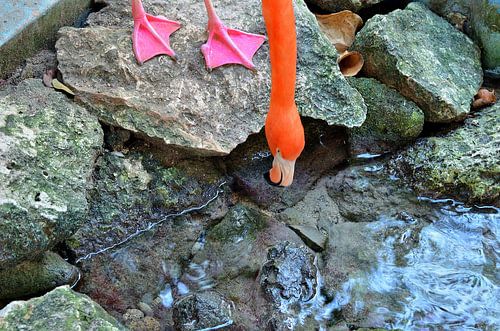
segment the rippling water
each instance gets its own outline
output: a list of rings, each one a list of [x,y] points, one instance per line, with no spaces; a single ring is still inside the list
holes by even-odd
[[[411,226],[401,221],[379,221],[367,225],[374,237],[384,242],[377,254],[378,260],[370,272],[346,282],[344,286],[330,306],[323,307],[323,314],[329,310],[341,308],[349,303],[355,307],[370,306],[368,314],[376,315],[383,323],[383,327],[407,330],[500,330],[500,272],[499,268],[500,250],[500,212],[495,208],[471,209],[456,205],[443,207],[436,210],[437,221],[419,226]],[[358,288],[363,288],[363,293],[356,293]],[[370,302],[364,302],[363,298],[370,298]],[[388,228],[391,235],[387,236]]]

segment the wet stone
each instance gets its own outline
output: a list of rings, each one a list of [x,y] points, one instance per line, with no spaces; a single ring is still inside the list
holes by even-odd
[[[386,15],[376,15],[369,19],[357,35],[353,49],[361,52],[365,60],[363,69],[364,73],[395,89],[404,96],[416,103],[424,111],[426,122],[447,123],[464,119],[469,112],[472,100],[482,83],[482,72],[479,49],[466,35],[456,29],[443,19],[419,3],[411,3],[403,10],[396,10]]]
[[[316,275],[317,269],[314,263],[314,257],[305,247],[297,247],[286,242],[269,249],[268,253],[267,262],[262,266],[259,278],[260,285],[265,294],[266,299],[277,307],[286,307],[292,309],[300,303],[310,300],[315,294],[317,284]]]
[[[213,291],[208,291],[193,294],[183,298],[176,302],[174,306],[173,317],[176,329],[183,331],[191,331],[203,329],[222,329],[230,326],[234,323],[231,318],[231,303],[218,293]]]
[[[262,129],[268,108],[269,90],[270,86],[268,44],[257,52],[254,61],[258,69],[255,74],[241,66],[229,65],[207,72],[199,47],[206,41],[206,12],[203,2],[192,0],[150,2],[146,4],[147,10],[153,14],[167,14],[168,18],[182,23],[183,27],[172,35],[171,43],[179,58],[176,63],[167,57],[158,57],[139,67],[134,57],[131,38],[133,21],[131,17],[129,1],[123,0],[108,1],[108,6],[90,17],[89,26],[83,29],[63,28],[56,46],[59,68],[63,75],[65,83],[75,91],[78,100],[87,105],[103,122],[135,132],[147,139],[182,148],[197,155],[226,155],[250,136]],[[348,127],[359,126],[365,118],[366,108],[360,94],[348,84],[340,72],[336,63],[337,54],[333,46],[321,33],[315,18],[302,0],[296,0],[295,5],[298,35],[298,50],[297,104],[302,115],[324,120],[329,124]],[[265,34],[260,1],[253,0],[244,2],[224,1],[215,4],[217,12],[226,25],[254,33]]]
[[[500,205],[500,166],[498,161],[500,157],[500,105],[496,104],[477,113],[475,117],[467,119],[464,125],[445,135],[420,139],[417,143],[392,159],[391,168],[400,176],[405,179],[419,192],[443,197],[456,197],[471,203],[492,203],[496,205]]]

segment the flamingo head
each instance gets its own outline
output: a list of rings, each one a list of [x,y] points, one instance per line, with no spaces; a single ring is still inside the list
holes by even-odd
[[[293,111],[279,112],[269,112],[266,121],[265,130],[266,136],[270,150],[274,157],[272,168],[269,172],[269,178],[273,184],[285,187],[291,185],[293,181],[295,164],[303,149],[305,144],[304,130],[298,113],[294,104]]]

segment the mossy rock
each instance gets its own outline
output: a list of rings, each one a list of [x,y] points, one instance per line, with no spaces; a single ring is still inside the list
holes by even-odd
[[[381,82],[395,89],[404,96],[416,103],[424,111],[426,122],[445,123],[463,120],[469,112],[472,100],[482,83],[482,72],[479,48],[464,34],[456,29],[446,21],[420,3],[411,3],[403,10],[396,10],[386,15],[376,15],[368,20],[357,36],[352,48],[362,53],[365,60],[363,71],[366,75],[377,79]]]
[[[416,144],[393,159],[390,166],[401,175],[407,178],[418,191],[448,197],[457,197],[468,202],[481,203],[493,203],[499,206],[500,186],[500,163],[498,162],[500,155],[500,103],[478,113],[477,117],[466,120],[465,125],[443,136],[420,139]]]
[[[96,156],[101,150],[103,135],[101,127],[96,118],[62,94],[45,87],[41,80],[28,80],[21,83],[17,88],[1,92],[0,97],[0,181],[2,185],[0,189],[0,269],[11,267],[25,259],[36,259],[58,242],[72,235],[87,216],[88,206],[86,195]]]
[[[353,128],[349,130],[349,144],[351,154],[372,153],[382,153],[400,148],[416,139],[423,129],[424,123],[424,115],[422,110],[414,103],[408,100],[393,89],[388,87],[374,79],[366,78],[353,78],[349,79],[349,83],[359,91],[363,97],[368,108],[367,117],[362,126],[358,128]]]
[[[74,331],[81,330],[126,330],[114,318],[107,314],[104,309],[85,295],[72,291],[67,285],[56,289],[41,297],[35,298],[28,301],[15,301],[10,304],[0,311],[0,330],[10,331],[11,330],[42,331],[63,330]]]

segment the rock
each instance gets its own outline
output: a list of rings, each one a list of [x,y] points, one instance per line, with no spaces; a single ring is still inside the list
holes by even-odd
[[[469,38],[421,4],[411,3],[403,10],[396,10],[386,15],[377,15],[368,20],[357,36],[352,49],[362,52],[365,62],[363,69],[364,73],[397,90],[404,96],[413,101],[424,111],[426,122],[445,123],[462,120],[470,110],[470,105],[482,82],[482,73],[479,50]]]
[[[391,163],[392,168],[399,174],[408,178],[413,187],[420,192],[431,193],[448,197],[456,197],[471,203],[490,203],[499,204],[500,188],[500,166],[498,161],[500,154],[500,105],[498,104],[477,113],[477,117],[466,120],[465,125],[443,136],[421,139],[413,146],[394,158]]]
[[[203,2],[192,0],[154,2],[146,5],[148,11],[154,14],[167,13],[170,19],[182,22],[183,27],[172,36],[172,45],[179,57],[177,63],[166,57],[155,58],[141,66],[137,65],[132,50],[131,34],[133,21],[131,17],[129,1],[123,0],[108,1],[108,6],[89,18],[89,27],[83,29],[63,28],[56,46],[60,69],[66,83],[76,92],[78,100],[88,105],[103,122],[130,130],[154,141],[177,147],[199,155],[225,155],[246,140],[250,134],[258,132],[263,126],[268,106],[270,78],[267,43],[258,51],[254,60],[258,70],[255,74],[240,66],[229,65],[209,72],[205,69],[200,47],[205,42],[207,17]],[[297,102],[302,115],[325,120],[330,124],[351,127],[360,125],[365,118],[366,108],[359,93],[349,85],[341,74],[336,63],[337,54],[334,48],[322,34],[316,21],[302,0],[297,0],[295,4],[299,41]],[[260,10],[260,1],[253,0],[244,2],[222,1],[216,9],[222,20],[229,26],[237,27],[255,33],[265,34],[265,29]]]
[[[287,242],[285,242],[269,249],[267,262],[263,265],[260,273],[259,280],[266,299],[277,307],[290,307],[309,300],[314,296],[317,284],[316,275],[317,269],[313,262],[314,257],[308,250],[303,247],[296,247]]]
[[[50,252],[46,252],[40,261],[27,261],[22,263],[11,269],[0,271],[0,300],[11,300],[47,292],[61,285],[73,285],[78,278],[79,274],[78,269],[64,260],[57,254]]]
[[[462,22],[461,26],[464,30],[481,48],[483,66],[486,74],[498,78],[500,77],[500,32],[498,28],[500,25],[500,12],[498,8],[498,1],[488,0],[490,1],[474,0],[456,0],[452,1],[440,0],[420,0],[418,1],[424,3],[437,13],[442,16],[452,23],[456,22],[456,17],[461,17]]]
[[[231,318],[231,304],[226,299],[216,292],[208,291],[193,294],[183,298],[175,303],[173,313],[174,322],[177,330],[186,331],[205,329],[218,329],[230,326],[234,323]]]
[[[311,4],[328,13],[338,12],[344,10],[349,10],[354,12],[358,12],[362,9],[375,5],[384,1],[385,0],[311,0],[307,2]]]
[[[319,230],[315,227],[304,225],[290,225],[290,228],[299,235],[306,245],[312,249],[318,252],[324,250],[327,240],[327,235]]]
[[[89,190],[89,201],[90,207],[89,218],[68,242],[69,246],[78,258],[121,241],[138,230],[145,228],[153,221],[157,221],[169,214],[179,212],[185,209],[202,205],[216,193],[219,183],[223,181],[223,177],[210,161],[186,161],[180,162],[175,166],[164,166],[156,153],[150,150],[145,151],[132,151],[125,155],[119,152],[106,152],[96,161],[96,170],[93,175],[96,184]]]
[[[378,219],[398,217],[405,214],[409,217],[422,217],[421,209],[414,207],[418,204],[418,200],[413,191],[404,186],[397,178],[389,176],[387,162],[375,162],[368,165],[361,165],[350,167],[340,172],[333,177],[329,177],[324,180],[326,189],[331,199],[337,204],[339,212],[343,219],[352,222],[371,222]]]
[[[56,289],[41,297],[35,298],[28,301],[14,301],[0,311],[0,329],[3,330],[75,330],[126,330],[115,319],[108,315],[104,309],[84,295],[73,291],[68,286],[64,286]]]
[[[241,275],[253,279],[266,259],[267,249],[281,242],[288,241],[298,244],[302,243],[298,236],[283,224],[272,219],[261,211],[249,205],[243,204],[238,204],[231,208],[222,220],[207,232],[206,241],[202,250],[195,252],[192,262],[200,264],[208,260],[207,275],[219,282],[223,282]]]
[[[386,152],[395,150],[415,140],[422,131],[424,123],[424,115],[421,109],[416,105],[402,96],[395,90],[390,88],[374,79],[366,78],[349,78],[349,83],[359,91],[363,97],[367,106],[367,118],[361,127],[349,129],[349,143],[351,156],[364,153],[381,154]]]
[[[11,267],[26,259],[36,259],[55,244],[72,235],[86,217],[88,209],[86,194],[95,159],[103,142],[102,131],[97,119],[82,108],[74,104],[62,94],[43,86],[41,80],[26,80],[13,90],[0,92],[0,181],[2,185],[0,189],[0,269]]]

